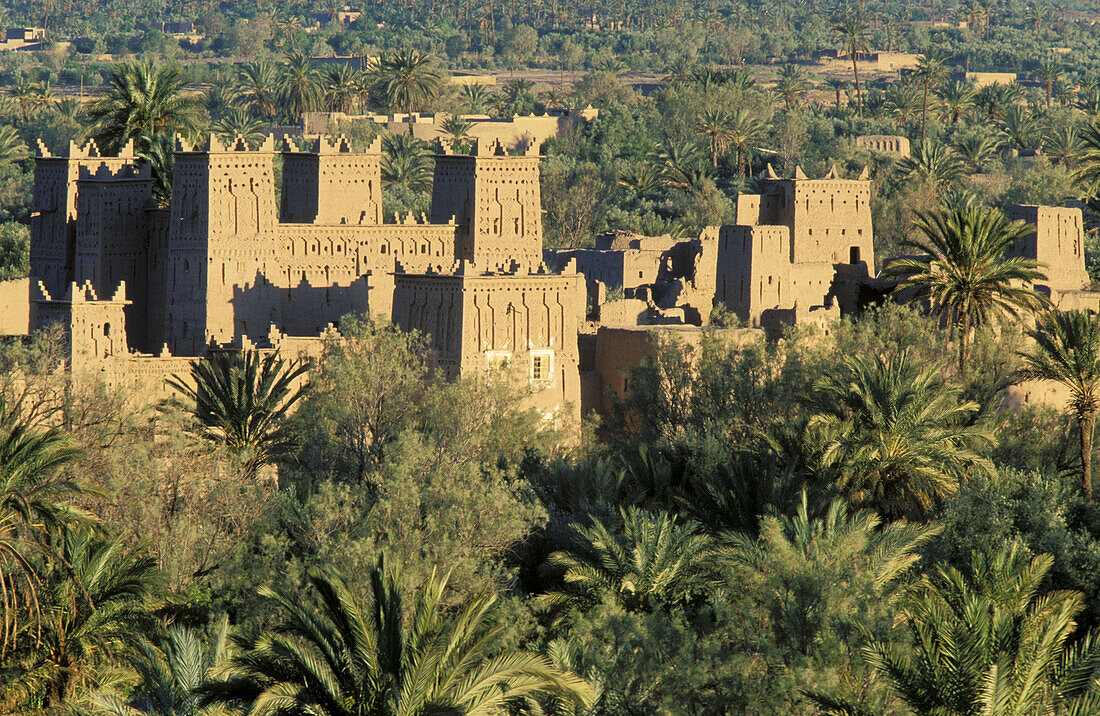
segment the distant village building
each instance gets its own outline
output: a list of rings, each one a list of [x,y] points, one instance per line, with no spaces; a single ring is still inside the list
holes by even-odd
[[[1016,83],[1018,77],[1016,73],[1008,72],[965,72],[964,79],[971,82],[979,89],[987,86],[996,85],[1010,85]]]
[[[5,31],[4,41],[0,45],[0,51],[26,51],[46,49],[48,45],[45,28],[10,28]]]
[[[902,136],[886,135],[863,135],[856,138],[856,146],[880,153],[887,154],[900,158],[910,157],[910,143],[908,138]]]
[[[332,11],[314,12],[310,17],[320,25],[337,24],[347,27],[357,21],[363,15],[360,9],[349,6],[343,6],[342,8]]]
[[[496,118],[483,114],[469,114],[457,116],[469,124],[468,137],[483,142],[498,142],[511,149],[542,143],[551,138],[563,136],[571,127],[591,121],[598,117],[598,110],[587,107],[579,110],[572,109],[549,114]],[[443,127],[450,115],[440,114],[436,115],[395,113],[390,115],[347,115],[342,113],[312,112],[302,115],[302,133],[307,136],[317,136],[331,133],[338,128],[340,122],[357,121],[369,121],[388,131],[399,134],[411,134],[417,138],[429,142],[448,137]]]

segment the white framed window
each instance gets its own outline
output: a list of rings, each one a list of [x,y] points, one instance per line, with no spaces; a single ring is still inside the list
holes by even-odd
[[[553,379],[553,350],[532,350],[530,360],[530,378],[532,382],[541,383],[550,383]]]

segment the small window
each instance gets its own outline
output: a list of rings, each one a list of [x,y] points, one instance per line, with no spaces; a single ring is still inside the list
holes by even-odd
[[[856,246],[852,246],[850,249],[850,264],[856,264],[860,263],[860,247]]]
[[[105,323],[103,329],[103,335],[106,337],[110,337],[111,333],[111,328],[110,323]]]
[[[534,353],[531,357],[531,380],[537,382],[545,382],[550,380],[552,368],[551,363],[551,355],[548,353]]]

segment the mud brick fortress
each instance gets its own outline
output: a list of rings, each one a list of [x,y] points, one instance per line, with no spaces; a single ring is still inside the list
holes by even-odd
[[[607,406],[609,393],[625,389],[627,370],[652,348],[652,330],[666,330],[692,340],[722,307],[743,325],[741,333],[778,335],[786,325],[828,321],[854,312],[889,289],[876,280],[868,178],[843,179],[834,169],[822,178],[781,178],[769,169],[761,194],[738,197],[736,225],[709,227],[690,240],[617,234],[598,237],[596,248],[543,251],[538,145],[510,155],[499,142],[477,141],[468,155],[446,152],[436,157],[430,216],[398,216],[383,222],[380,142],[357,154],[344,139],[319,139],[306,148],[269,138],[257,151],[211,138],[197,148],[177,140],[170,207],[155,205],[152,176],[128,146],[118,156],[102,157],[92,142],[55,157],[41,144],[36,162],[31,239],[31,279],[0,284],[0,332],[19,333],[58,323],[67,336],[70,370],[96,375],[110,384],[130,383],[149,401],[167,395],[164,378],[187,372],[190,361],[214,351],[277,350],[290,357],[318,354],[326,337],[338,334],[340,318],[352,312],[379,315],[429,336],[430,360],[449,378],[507,363],[531,385],[533,403],[549,416]],[[1012,250],[1048,264],[1049,284],[1042,288],[1060,305],[1100,307],[1100,294],[1087,292],[1080,210],[1049,207],[1014,207],[1012,214],[1036,228]]]

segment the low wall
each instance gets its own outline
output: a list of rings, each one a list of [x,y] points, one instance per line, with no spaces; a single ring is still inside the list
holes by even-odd
[[[27,335],[30,331],[30,279],[25,278],[6,281],[0,281],[0,335]]]

